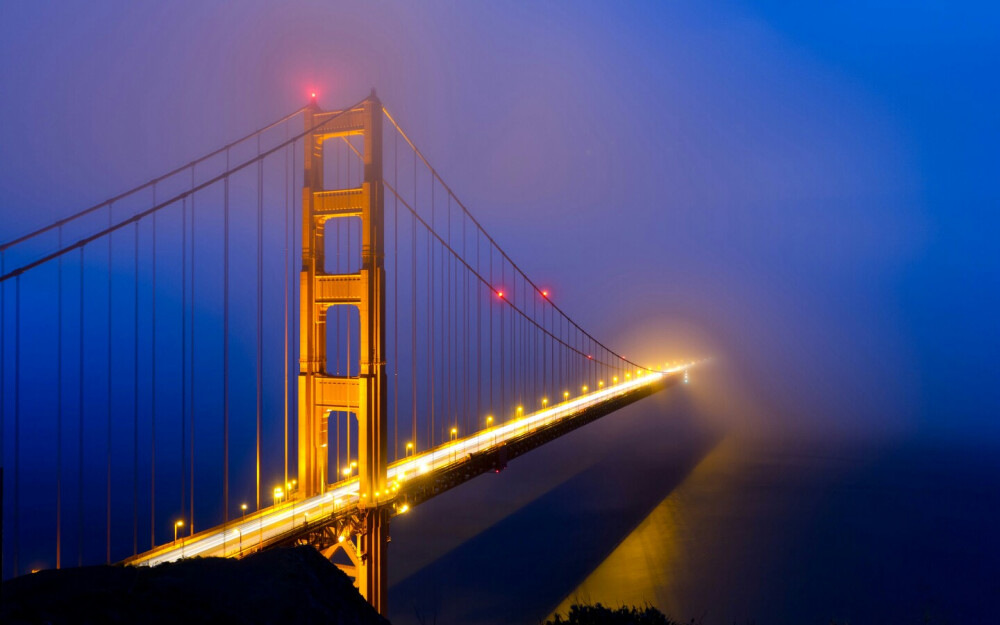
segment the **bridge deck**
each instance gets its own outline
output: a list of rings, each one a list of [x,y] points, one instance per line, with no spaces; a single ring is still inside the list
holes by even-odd
[[[391,491],[379,494],[377,505],[390,506],[398,513],[485,472],[504,468],[507,461],[581,426],[678,381],[687,367],[679,367],[659,373],[653,373],[593,392],[437,447],[424,453],[414,454],[389,466],[388,475]],[[157,548],[123,561],[135,565],[154,565],[183,558],[199,556],[238,557],[274,545],[286,543],[357,512],[359,504],[357,477],[331,484],[325,493],[306,499],[292,499]]]

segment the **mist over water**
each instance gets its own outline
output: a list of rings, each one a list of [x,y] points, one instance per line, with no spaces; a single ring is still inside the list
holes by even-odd
[[[693,374],[691,385],[674,388],[602,419],[544,447],[545,452],[517,459],[501,475],[486,475],[413,511],[394,525],[391,580],[392,622],[535,623],[576,603],[654,606],[676,619],[718,625],[747,622],[783,624],[845,622],[911,623],[988,622],[1000,572],[1000,545],[989,538],[998,517],[995,503],[1000,495],[1000,449],[994,441],[943,440],[924,434],[881,439],[797,430],[767,431],[711,420],[712,410],[697,402],[700,385],[711,387],[723,376],[710,368]]]
[[[390,601],[395,622],[531,622],[576,599],[654,603],[678,618],[718,622],[900,622],[927,614],[954,622],[985,622],[983,597],[998,594],[997,548],[990,531],[1000,520],[995,449],[1000,446],[1000,385],[995,384],[1000,338],[1000,255],[997,251],[1000,149],[1000,21],[995,7],[978,3],[851,3],[812,8],[761,2],[634,4],[271,3],[260,0],[236,5],[190,2],[5,3],[0,9],[0,238],[3,242],[146,180],[302,106],[313,89],[328,110],[357,101],[372,88],[486,229],[585,329],[639,363],[712,357],[691,382],[614,414],[418,508],[393,524]],[[44,374],[50,342],[25,350],[24,383],[38,401],[48,401]],[[26,281],[26,300],[40,310],[51,304]],[[4,423],[3,459],[11,458],[12,424]],[[236,224],[233,237],[252,238],[251,225]],[[102,552],[97,526],[84,538]]]

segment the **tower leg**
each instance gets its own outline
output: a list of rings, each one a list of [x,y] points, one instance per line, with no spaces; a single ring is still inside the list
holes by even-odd
[[[364,513],[364,532],[360,535],[361,547],[361,565],[358,577],[359,591],[376,610],[384,616],[387,608],[387,565],[389,526],[389,511],[386,507],[368,508]]]

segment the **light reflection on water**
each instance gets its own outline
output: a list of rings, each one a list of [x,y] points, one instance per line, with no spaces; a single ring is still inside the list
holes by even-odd
[[[572,603],[652,605],[679,620],[695,618],[708,625],[751,621],[764,623],[891,622],[979,622],[987,612],[987,598],[1000,589],[1000,544],[990,538],[1000,516],[1000,474],[995,454],[985,450],[922,442],[887,447],[838,441],[748,441],[729,438],[716,447],[553,611],[565,613]]]

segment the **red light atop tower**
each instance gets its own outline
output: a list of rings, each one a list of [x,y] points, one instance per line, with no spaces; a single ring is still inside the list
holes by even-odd
[[[314,91],[313,90],[310,94],[311,99],[316,100],[317,98],[317,93]]]

